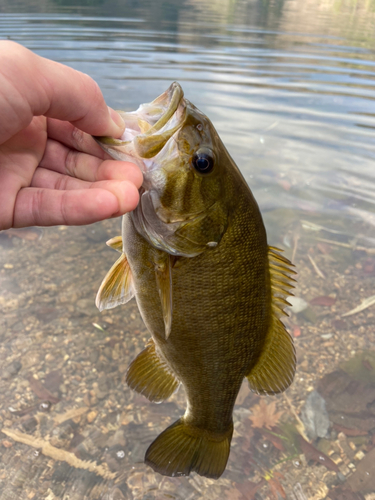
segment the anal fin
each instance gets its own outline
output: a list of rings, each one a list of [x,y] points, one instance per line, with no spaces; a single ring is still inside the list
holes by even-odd
[[[103,280],[97,293],[96,299],[95,303],[99,310],[110,309],[127,302],[134,296],[134,292],[132,284],[132,277],[130,267],[126,257],[123,253],[111,268]]]
[[[163,401],[172,395],[178,388],[180,383],[175,376],[170,370],[164,361],[160,359],[155,350],[155,344],[151,339],[146,347],[134,360],[129,366],[126,377],[126,381],[130,388],[143,395],[153,402],[159,402]]]
[[[247,376],[251,390],[262,395],[280,393],[287,389],[293,380],[296,367],[296,357],[293,342],[291,338],[280,319],[280,315],[287,315],[284,311],[285,306],[289,305],[286,299],[291,294],[290,289],[295,287],[292,283],[296,281],[289,274],[296,274],[292,267],[293,266],[288,259],[281,255],[279,250],[273,247],[269,247],[268,254],[271,281],[272,299],[271,311],[272,315],[270,326],[268,331],[265,345],[260,358]]]

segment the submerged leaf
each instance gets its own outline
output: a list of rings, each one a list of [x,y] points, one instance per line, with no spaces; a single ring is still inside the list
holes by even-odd
[[[276,412],[276,401],[274,401],[269,404],[265,403],[265,399],[261,399],[259,404],[253,406],[252,409],[253,414],[249,417],[252,422],[254,427],[260,428],[265,427],[271,429],[277,424],[284,411]]]
[[[54,404],[58,403],[61,400],[50,393],[50,392],[41,382],[33,377],[33,375],[30,375],[28,379],[30,386],[31,390],[35,393],[34,394],[41,399],[46,400]]]
[[[344,317],[352,315],[358,313],[375,304],[375,295],[373,295],[363,300],[360,305],[346,313],[341,316]]]
[[[271,492],[275,500],[279,500],[279,498],[287,499],[286,494],[284,489],[278,480],[274,478],[268,479],[268,483],[270,487]]]
[[[327,469],[336,472],[340,472],[337,464],[321,451],[320,451],[307,441],[300,435],[299,438],[301,449],[305,456],[307,461],[312,460],[319,463],[323,464]]]
[[[43,230],[39,228],[11,228],[3,232],[9,237],[17,237],[23,240],[32,241],[41,239],[43,232]]]
[[[336,303],[336,299],[332,297],[328,296],[318,296],[311,300],[310,303],[312,305],[324,306],[328,307],[333,305]]]

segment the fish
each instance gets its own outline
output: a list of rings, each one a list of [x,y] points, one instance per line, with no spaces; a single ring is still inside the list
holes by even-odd
[[[186,476],[194,471],[200,475],[215,479],[221,476],[227,465],[233,431],[233,408],[243,380],[247,378],[251,390],[260,395],[278,394],[288,388],[295,376],[296,358],[293,342],[281,320],[295,281],[292,263],[276,248],[268,245],[261,213],[250,189],[208,117],[187,100],[179,83],[174,82],[162,95],[132,112],[119,111],[127,126],[122,138],[96,137],[97,141],[112,158],[137,163],[144,175],[138,208],[122,217],[122,234],[109,240],[108,245],[122,254],[104,277],[97,294],[96,304],[100,311],[118,306],[135,297],[142,318],[151,336],[145,347],[130,364],[126,376],[128,386],[152,401],[159,403],[170,397],[182,384],[186,392],[187,404],[185,414],[157,437],[146,451],[145,462],[160,474],[168,476]]]

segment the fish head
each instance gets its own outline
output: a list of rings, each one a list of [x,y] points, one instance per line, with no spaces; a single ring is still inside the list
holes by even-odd
[[[135,112],[119,112],[126,124],[126,129],[121,139],[95,137],[106,152],[115,159],[129,161],[137,164],[143,173],[144,179],[140,192],[140,203],[131,215],[136,229],[151,245],[172,255],[192,257],[218,245],[227,227],[228,213],[225,189],[225,175],[228,163],[232,161],[210,120],[191,103],[184,96],[181,86],[175,82],[162,94],[150,103],[141,105]]]

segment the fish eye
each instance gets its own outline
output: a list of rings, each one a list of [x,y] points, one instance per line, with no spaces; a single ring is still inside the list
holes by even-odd
[[[198,150],[194,155],[192,160],[192,164],[193,166],[199,173],[206,174],[210,173],[213,169],[214,165],[214,160],[213,156],[209,151],[205,150]]]

